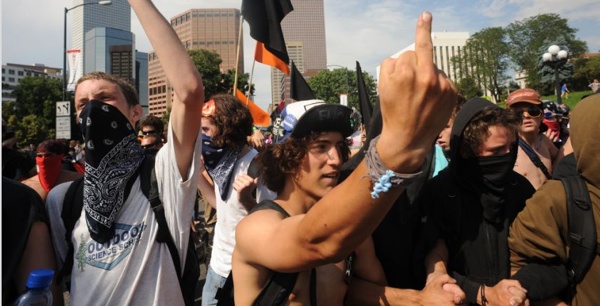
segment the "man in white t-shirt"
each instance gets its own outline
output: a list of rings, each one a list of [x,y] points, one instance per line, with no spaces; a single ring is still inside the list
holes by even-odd
[[[158,243],[156,239],[158,224],[149,202],[140,187],[138,171],[145,155],[136,137],[134,127],[143,114],[135,90],[127,81],[105,73],[93,72],[78,80],[75,91],[75,105],[85,143],[85,179],[83,183],[83,211],[73,230],[71,240],[74,247],[70,300],[72,305],[183,305],[184,301],[174,264],[166,243]],[[129,0],[160,59],[163,68],[175,92],[168,129],[168,144],[157,154],[154,166],[160,199],[164,207],[167,225],[178,252],[181,268],[185,263],[197,183],[197,172],[201,142],[198,138],[200,127],[198,118],[204,99],[202,79],[171,26],[149,0]],[[67,184],[63,184],[50,191],[47,204],[57,251],[63,262],[66,253],[64,239],[59,233],[64,231],[60,214]]]
[[[238,99],[230,95],[215,95],[205,103],[202,112],[202,148],[203,164],[207,170],[199,178],[198,187],[204,199],[216,210],[217,214],[211,257],[202,294],[202,305],[217,305],[216,292],[222,288],[231,269],[231,259],[235,243],[235,230],[238,223],[244,217],[263,199],[271,199],[276,196],[262,184],[257,177],[252,177],[248,171],[251,163],[258,152],[248,144],[247,137],[253,133],[251,112]],[[256,187],[256,197],[252,193]],[[209,175],[208,179],[203,175]]]

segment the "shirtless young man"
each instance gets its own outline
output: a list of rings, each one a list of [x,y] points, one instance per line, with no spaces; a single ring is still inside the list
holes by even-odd
[[[525,88],[514,91],[508,96],[506,105],[508,109],[522,114],[523,120],[519,130],[519,137],[528,145],[533,149],[547,169],[550,175],[552,172],[552,166],[557,160],[559,150],[545,134],[540,132],[540,127],[542,120],[542,102],[539,95],[535,90],[529,88]],[[538,189],[548,178],[540,168],[536,166],[526,153],[523,148],[519,145],[517,159],[515,163],[514,170],[528,179],[535,189]]]
[[[254,302],[274,271],[286,273],[301,272],[289,297],[294,304],[309,304],[310,269],[343,260],[363,242],[381,221],[395,200],[406,187],[401,183],[374,190],[374,183],[385,185],[386,169],[399,173],[413,173],[418,172],[433,142],[447,121],[454,105],[446,101],[456,101],[456,89],[446,77],[433,63],[431,32],[431,14],[426,12],[421,15],[417,23],[416,40],[416,52],[408,51],[396,59],[386,59],[381,66],[379,89],[383,121],[383,128],[379,139],[373,141],[368,156],[344,182],[336,186],[339,174],[340,148],[344,142],[343,134],[335,127],[324,128],[311,143],[300,164],[291,166],[281,179],[282,188],[275,202],[286,210],[291,216],[287,218],[277,211],[269,209],[254,212],[240,222],[236,230],[236,242],[232,263],[236,305],[249,305]],[[410,181],[409,176],[386,172],[396,178],[407,177],[405,183]],[[343,125],[342,117],[331,117],[338,125]],[[318,113],[327,119],[331,112]],[[295,129],[288,141],[298,141],[294,136]],[[314,149],[318,154],[310,153]],[[453,281],[448,277],[448,284]]]

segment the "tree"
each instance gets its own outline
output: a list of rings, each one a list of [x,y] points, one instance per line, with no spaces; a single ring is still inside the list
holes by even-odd
[[[9,123],[16,130],[16,134],[20,145],[24,145],[28,143],[32,143],[36,144],[46,139],[55,137],[56,116],[55,111],[56,101],[60,101],[62,96],[62,86],[60,80],[51,78],[35,77],[24,77],[15,88],[13,92],[16,102],[8,107],[3,107],[3,111],[8,111],[3,115],[9,117]]]
[[[462,79],[456,84],[459,94],[463,95],[466,99],[469,99],[475,97],[479,97],[483,95],[481,88],[477,83],[472,77],[467,77]]]
[[[205,87],[205,100],[208,100],[213,95],[221,93],[227,93],[231,94],[234,82],[235,71],[231,69],[225,73],[221,72],[220,66],[222,63],[222,59],[218,53],[207,50],[202,49],[198,50],[188,50],[188,53],[192,59],[196,67],[202,76],[203,83]],[[238,74],[238,81],[237,88],[243,91],[248,88],[248,74]]]
[[[558,94],[555,92],[556,86],[555,68],[545,65],[540,55],[538,64],[540,76],[540,82],[537,88],[538,92],[544,95],[551,94]],[[566,82],[571,79],[573,72],[573,65],[569,60],[565,64],[558,68],[559,78],[559,84],[562,84]],[[547,52],[548,47],[552,45],[558,45],[562,49],[566,49],[566,42],[563,37],[559,37],[556,41],[546,41],[539,50],[538,54],[543,54]],[[560,94],[560,91],[557,93]]]
[[[496,101],[500,101],[500,84],[504,84],[507,78],[505,74],[508,67],[508,53],[509,49],[505,37],[505,31],[499,27],[493,27],[484,29],[472,35],[467,41],[465,46],[460,54],[452,59],[454,65],[459,68],[463,75],[467,74],[461,81],[465,81],[464,87],[465,93],[465,97],[471,97],[477,93],[472,87],[472,80],[482,89],[491,93]]]
[[[578,90],[587,90],[591,89],[587,86],[595,79],[600,79],[600,56],[584,58],[578,58],[573,60],[574,71],[572,85],[573,89]]]
[[[330,70],[322,70],[316,75],[312,77],[308,80],[308,84],[317,98],[329,103],[339,104],[339,94],[348,93],[348,106],[360,109],[359,107],[356,71],[343,68]],[[363,71],[363,75],[372,105],[374,104],[376,95],[376,86],[373,77],[367,73]]]
[[[565,46],[569,51],[569,57],[575,57],[587,51],[587,46],[586,42],[576,39],[575,35],[577,29],[569,27],[567,19],[561,17],[557,14],[542,14],[522,20],[514,22],[508,25],[506,30],[510,47],[510,57],[518,70],[527,71],[527,82],[529,87],[538,89],[541,81],[541,72],[539,68],[540,59],[543,53],[539,52],[544,48],[548,49],[547,42],[558,41],[561,37],[565,42]]]

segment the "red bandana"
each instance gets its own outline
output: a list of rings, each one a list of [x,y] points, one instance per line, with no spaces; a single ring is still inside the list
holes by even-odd
[[[38,167],[38,174],[39,180],[42,186],[46,192],[49,192],[55,185],[61,170],[62,160],[65,154],[60,154],[50,157],[36,157],[36,163]]]

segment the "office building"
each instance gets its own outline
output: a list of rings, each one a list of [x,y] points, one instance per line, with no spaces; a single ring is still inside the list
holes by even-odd
[[[43,64],[25,65],[12,63],[2,64],[2,102],[15,102],[16,100],[12,93],[15,88],[21,81],[24,77],[34,77],[53,78],[61,81],[62,85],[62,68],[58,68],[48,67]]]
[[[320,71],[326,69],[327,63],[325,32],[324,7],[323,0],[292,0],[294,10],[287,15],[281,23],[290,59],[294,61],[299,70],[307,79],[315,75]],[[272,68],[271,76],[272,90],[272,102],[276,103],[282,99],[289,100],[289,76],[285,76],[279,70]]]
[[[127,31],[131,31],[131,9],[128,1],[123,0],[113,1],[111,6],[97,5],[85,5],[76,8],[69,12],[72,18],[72,43],[71,50],[80,50],[82,60],[77,63],[77,68],[74,70],[79,74],[70,79],[76,80],[82,75],[93,71],[85,70],[84,60],[86,51],[85,44],[86,34],[93,29],[98,28],[112,28],[118,30]],[[86,3],[97,2],[89,0],[73,0],[73,7]]]
[[[464,72],[459,69],[459,67],[455,67],[452,62],[452,58],[461,54],[466,43],[466,42],[470,36],[468,32],[433,32],[431,34],[433,45],[434,64],[440,69],[444,71],[449,78],[455,82],[461,79]],[[399,57],[399,55],[408,50],[414,50],[416,44],[412,43],[412,44],[391,56],[393,59]],[[379,75],[379,67],[378,65],[376,78],[378,81]]]
[[[223,61],[220,68],[223,73],[231,69],[235,70],[237,64],[239,74],[244,74],[243,48],[238,48],[239,45],[243,46],[243,40],[240,36],[240,11],[236,9],[221,8],[223,9],[191,9],[177,15],[170,20],[172,26],[188,51],[204,49],[218,53]],[[148,105],[148,112],[153,115],[160,116],[167,112],[172,102],[172,90],[154,52],[150,51],[148,59],[149,88]],[[236,56],[239,50],[239,62]]]

